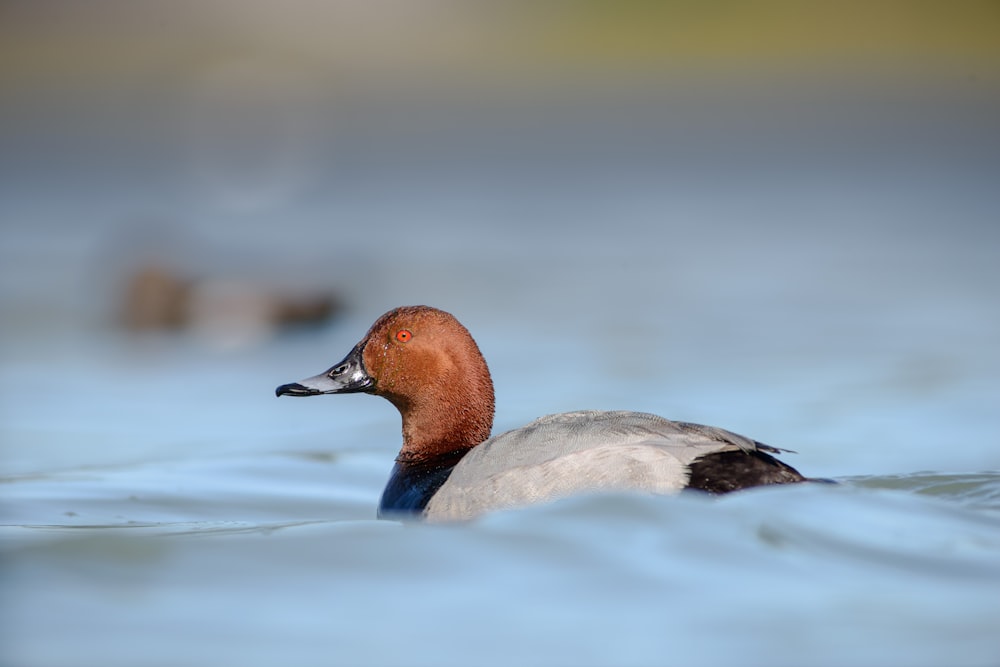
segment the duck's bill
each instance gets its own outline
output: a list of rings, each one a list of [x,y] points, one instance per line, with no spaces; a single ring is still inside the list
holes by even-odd
[[[281,385],[276,390],[276,396],[312,396],[324,394],[353,393],[372,391],[375,382],[368,374],[364,367],[360,346],[356,346],[344,360],[322,373],[298,382]]]

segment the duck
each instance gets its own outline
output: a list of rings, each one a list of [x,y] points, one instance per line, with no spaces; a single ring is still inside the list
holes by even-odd
[[[756,486],[812,481],[773,455],[789,452],[717,427],[672,420],[645,412],[585,410],[543,416],[522,427],[491,437],[495,408],[494,388],[487,362],[469,331],[450,313],[428,306],[401,306],[384,313],[342,360],[318,375],[276,387],[276,396],[308,397],[329,394],[367,393],[385,398],[399,411],[402,422],[402,445],[378,505],[378,518],[465,521],[487,513],[543,503],[582,493],[633,492],[667,495],[691,489],[717,495]]]

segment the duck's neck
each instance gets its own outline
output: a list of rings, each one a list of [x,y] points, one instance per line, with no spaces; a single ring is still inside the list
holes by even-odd
[[[442,391],[430,391],[396,404],[402,416],[403,444],[397,460],[401,463],[427,462],[439,458],[460,456],[485,440],[490,436],[494,414],[494,392],[489,376],[486,372],[463,378],[462,382],[456,382],[454,378],[443,377],[437,385]]]

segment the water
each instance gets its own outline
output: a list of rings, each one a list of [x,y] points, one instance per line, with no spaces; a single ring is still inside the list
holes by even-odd
[[[370,520],[371,503],[317,482],[338,467],[327,461],[269,458],[229,469],[217,491],[219,462],[135,475],[133,511],[104,525],[34,526],[5,530],[6,611],[5,624],[7,664],[275,664],[441,665],[486,664],[649,665],[668,659],[686,664],[835,665],[844,664],[995,665],[1000,538],[1000,475],[947,476],[949,483],[976,487],[933,498],[909,491],[871,490],[851,481],[840,486],[759,490],[715,500],[693,495],[667,499],[624,496],[584,497],[518,512],[499,514],[467,526],[406,526]],[[214,509],[191,509],[156,488],[182,488],[196,500],[211,477]],[[126,505],[112,473],[90,504]],[[357,470],[377,489],[370,467],[347,460],[344,470]],[[255,494],[232,491],[236,478]],[[294,499],[287,487],[303,489]]]
[[[580,339],[568,345],[543,334],[531,345],[516,324],[494,324],[481,338],[498,380],[499,428],[521,423],[539,412],[581,406],[655,408],[681,418],[718,409],[724,425],[800,452],[784,457],[808,474],[840,476],[840,485],[760,489],[716,499],[691,494],[666,499],[623,495],[582,497],[455,526],[402,525],[372,519],[398,440],[398,419],[390,405],[368,395],[275,400],[272,386],[318,370],[361,336],[362,316],[353,316],[329,330],[222,353],[186,337],[136,341],[113,334],[23,342],[20,361],[6,363],[2,550],[4,566],[3,665],[338,664],[366,665],[657,664],[843,665],[994,665],[1000,651],[1000,469],[983,419],[956,419],[978,401],[979,376],[952,379],[943,414],[917,414],[906,391],[872,399],[890,415],[853,414],[857,380],[871,371],[866,363],[793,382],[790,370],[742,384],[736,372],[724,388],[682,368],[666,381],[627,369],[594,375],[583,359],[603,342]],[[941,443],[936,423],[950,414],[955,437]],[[819,426],[828,412],[840,423],[832,436]],[[809,409],[824,393],[845,403]],[[871,432],[891,433],[881,451]]]
[[[209,665],[746,665],[1000,665],[1000,330],[996,101],[972,85],[969,95],[867,91],[836,107],[834,94],[772,116],[770,102],[718,111],[704,123],[651,113],[639,130],[622,120],[603,133],[557,121],[559,146],[482,141],[470,155],[459,140],[439,146],[447,121],[434,120],[413,146],[377,146],[355,172],[349,159],[330,161],[331,183],[261,204],[231,207],[237,174],[224,196],[193,192],[171,169],[171,136],[142,145],[160,156],[136,175],[86,170],[35,154],[36,171],[8,168],[0,241],[0,559],[0,664],[11,667]],[[580,409],[631,409],[720,426],[796,452],[782,457],[807,475],[837,478],[840,484],[754,490],[720,498],[591,496],[495,515],[457,526],[401,525],[372,518],[400,439],[398,417],[389,404],[368,395],[276,400],[273,387],[317,373],[341,358],[382,311],[410,302],[451,309],[471,330],[490,363],[497,389],[499,431],[547,413]],[[336,285],[349,304],[342,317],[318,331],[234,341],[188,333],[131,338],[110,325],[121,274],[132,260],[135,236],[183,268],[287,284]],[[644,131],[662,139],[645,152]],[[115,164],[145,164],[145,152]]]

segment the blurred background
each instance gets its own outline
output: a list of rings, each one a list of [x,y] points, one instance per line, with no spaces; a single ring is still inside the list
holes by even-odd
[[[370,519],[399,442],[399,419],[389,404],[366,396],[277,401],[272,388],[315,374],[339,360],[382,312],[400,304],[425,303],[451,311],[473,332],[491,365],[498,392],[497,431],[544,414],[581,408],[634,409],[720,426],[799,452],[789,462],[814,476],[968,473],[1000,470],[1000,4],[994,1],[776,2],[599,0],[528,2],[262,0],[3,0],[0,7],[0,459],[7,527],[163,527],[186,534],[223,520],[253,529],[271,521]],[[21,572],[19,664],[60,664],[45,642],[46,610],[66,603],[46,581],[87,596],[87,585],[58,578],[67,563],[52,555],[54,566]],[[12,544],[34,544],[42,533],[14,530]],[[110,602],[104,617],[123,623],[130,610]],[[33,581],[49,592],[35,603]]]
[[[227,2],[42,2],[0,4],[0,245],[4,458],[33,470],[112,451],[108,423],[127,424],[135,411],[174,430],[181,411],[193,429],[164,446],[199,435],[212,405],[201,392],[171,410],[151,391],[177,363],[156,358],[170,350],[207,372],[208,363],[275,367],[227,394],[281,433],[292,407],[268,401],[268,387],[319,371],[338,359],[378,315],[397,304],[426,303],[454,311],[483,343],[498,380],[502,423],[512,426],[540,413],[580,407],[636,407],[778,436],[784,445],[827,444],[822,463],[836,473],[871,469],[877,451],[888,452],[890,470],[995,467],[1000,326],[997,298],[1000,196],[1000,9],[995,2],[800,3],[796,2]],[[128,385],[159,407],[125,406],[114,368],[129,376]],[[291,332],[309,353],[292,359],[267,346]],[[95,451],[65,451],[65,432],[93,433]],[[970,453],[955,450],[987,434],[990,447]],[[853,445],[860,460],[842,462]]]

